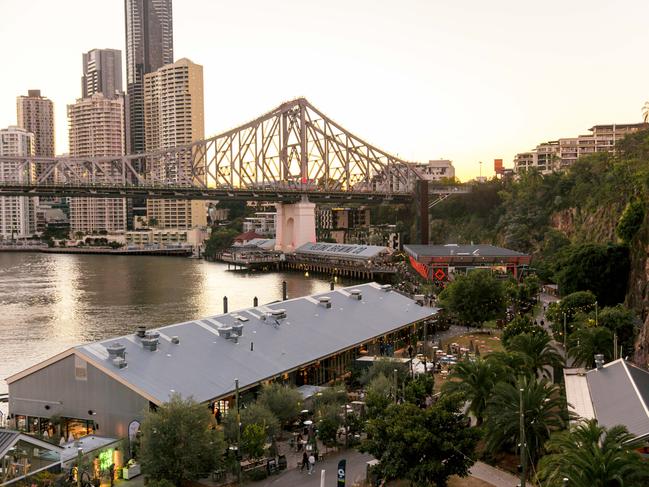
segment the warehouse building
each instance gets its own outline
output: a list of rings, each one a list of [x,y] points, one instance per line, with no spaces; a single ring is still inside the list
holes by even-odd
[[[146,411],[164,403],[175,393],[203,402],[225,414],[233,403],[236,378],[243,394],[250,394],[265,382],[276,381],[297,385],[320,385],[339,377],[361,353],[378,353],[379,344],[408,339],[437,312],[434,308],[424,308],[387,286],[369,283],[361,285],[246,309],[151,330],[134,326],[132,334],[75,347],[8,378],[10,418],[18,429],[36,433],[58,434],[66,438],[94,434],[116,438],[130,437]],[[52,432],[54,417],[59,426]]]

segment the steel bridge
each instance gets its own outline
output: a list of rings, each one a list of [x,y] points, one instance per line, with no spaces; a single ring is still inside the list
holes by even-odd
[[[411,202],[416,181],[421,179],[415,166],[367,143],[329,118],[302,97],[282,105],[252,121],[216,136],[187,145],[144,154],[106,157],[77,158],[71,157],[42,158],[30,157],[0,157],[0,166],[4,166],[4,178],[0,185],[0,196],[132,197],[217,200],[230,199],[293,202],[306,195],[312,202]]]

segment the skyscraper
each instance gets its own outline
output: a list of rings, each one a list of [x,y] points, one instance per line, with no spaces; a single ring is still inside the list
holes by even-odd
[[[185,145],[204,138],[203,67],[184,58],[144,76],[144,114],[146,139],[145,150],[149,152]],[[157,222],[157,226],[164,228],[179,228],[185,229],[207,225],[207,212],[205,202],[194,200],[149,200],[147,202],[147,216]],[[171,182],[180,182],[178,169],[186,174],[190,172],[191,160],[181,160],[179,165],[166,166],[164,158],[148,168],[161,178]]]
[[[40,90],[28,90],[28,96],[17,96],[17,125],[25,130],[34,134],[34,156],[41,157],[54,157],[55,153],[54,124],[53,102],[45,97],[41,96]]]
[[[68,105],[69,139],[70,157],[122,156],[125,152],[125,132],[124,97],[108,98],[100,93],[95,93],[92,97],[80,99],[74,104]],[[72,232],[90,233],[97,231],[122,231],[126,229],[126,203],[124,198],[72,198],[70,204],[70,226]],[[113,169],[109,163],[105,163],[104,170],[110,174]],[[97,183],[104,182],[98,176]]]
[[[36,232],[36,207],[39,199],[35,197],[12,196],[10,197],[0,197],[0,239],[9,239],[29,237]],[[10,127],[0,130],[0,156],[34,156],[35,138],[33,134],[20,127]],[[0,162],[0,182],[26,182],[31,176],[23,171],[17,171],[18,162],[8,161],[10,162]]]
[[[88,98],[97,93],[102,93],[106,98],[111,98],[122,92],[122,72],[121,51],[114,49],[95,49],[83,54],[82,98]]]
[[[172,0],[125,0],[126,44],[127,91],[129,100],[130,136],[130,153],[140,153],[145,151],[145,137],[143,87],[144,75],[173,62],[173,37]]]

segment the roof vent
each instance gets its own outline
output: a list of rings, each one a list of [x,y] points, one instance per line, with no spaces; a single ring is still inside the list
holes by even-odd
[[[246,317],[241,315],[237,315],[235,316],[238,321],[245,322],[249,321],[250,320]]]
[[[387,292],[391,291],[392,287],[390,284],[384,284],[386,285],[381,285],[380,288],[382,291]]]
[[[238,337],[242,336],[244,324],[235,324],[231,327],[232,329],[232,334],[233,334]]]
[[[277,319],[281,319],[286,318],[286,310],[282,308],[278,308],[280,309],[275,309],[271,310],[271,314],[273,318]]]
[[[144,338],[146,334],[146,327],[142,325],[141,325],[137,327],[136,334],[139,338]]]
[[[219,337],[220,336],[229,339],[232,333],[233,329],[232,327],[228,326],[224,327],[222,327],[218,328]]]
[[[319,306],[321,306],[328,309],[331,308],[331,298],[327,296],[321,296],[319,299]]]
[[[171,339],[171,343],[174,344],[179,344],[179,337],[177,336],[172,336]]]
[[[150,332],[145,334],[144,338],[141,338],[141,342],[144,349],[151,351],[156,351],[158,346],[159,338],[160,334],[157,332]]]
[[[119,369],[125,368],[127,364],[125,358],[121,357],[116,357],[112,359],[112,361],[113,365]]]
[[[125,358],[125,351],[126,347],[119,342],[115,342],[106,347],[109,355],[109,359],[113,359],[117,357]]]
[[[597,369],[601,369],[603,367],[604,363],[604,355],[602,354],[595,354],[594,357],[595,364]]]
[[[359,302],[362,298],[362,293],[360,289],[353,289],[348,292],[350,292],[350,296],[352,299],[359,300]]]

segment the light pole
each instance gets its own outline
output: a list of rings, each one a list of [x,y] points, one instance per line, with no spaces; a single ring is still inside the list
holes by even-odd
[[[397,373],[397,369],[395,369],[393,370],[394,390],[394,395],[395,403],[399,402],[398,401],[398,392]]]
[[[76,478],[77,487],[81,487],[82,483],[81,478],[82,473],[81,468],[83,453],[82,447],[78,447],[77,456],[77,480]]]
[[[598,303],[596,300],[595,305],[595,316],[596,326],[598,326]]]
[[[567,354],[567,329],[566,318],[566,314],[567,313],[563,312],[563,320],[564,340],[564,349],[566,352]]]
[[[238,485],[242,484],[241,483],[241,462],[239,458],[240,441],[241,429],[240,414],[239,395],[239,383],[238,378],[235,378],[235,396],[236,412],[237,434],[237,445],[236,453],[237,471]]]
[[[521,474],[521,481],[520,483],[521,487],[525,487],[526,483],[526,445],[524,417],[523,398],[523,393],[524,389],[520,387],[519,392],[520,422],[520,440]]]

